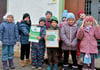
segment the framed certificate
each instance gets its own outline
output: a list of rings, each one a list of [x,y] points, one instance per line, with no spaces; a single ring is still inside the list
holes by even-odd
[[[57,30],[46,30],[46,37],[47,35],[46,46],[48,48],[58,48],[59,46],[58,38],[59,36],[59,31]]]
[[[35,26],[31,26],[30,30],[30,34],[29,41],[34,42],[38,42],[40,41],[36,38],[39,36],[40,36],[40,27]]]

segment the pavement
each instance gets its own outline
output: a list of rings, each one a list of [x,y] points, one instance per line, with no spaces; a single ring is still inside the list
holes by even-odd
[[[16,56],[14,59],[15,67],[17,67],[13,70],[32,70],[32,66],[30,65],[26,65],[25,67],[21,67],[20,64],[20,60],[17,56],[17,59]],[[99,58],[95,60],[95,64],[96,70],[100,70],[100,58]],[[0,70],[4,70],[2,68],[1,55],[1,50],[0,52]],[[46,70],[47,66],[48,66],[47,63],[44,63],[43,65],[43,69],[41,70]],[[60,63],[58,69],[58,70],[62,70],[62,65],[64,64]],[[82,70],[81,67],[82,69],[82,65],[79,65],[79,69],[77,70]],[[72,70],[71,64],[69,67],[69,70]],[[70,63],[72,62],[70,61],[69,61]],[[71,58],[71,57],[70,56],[70,58]]]

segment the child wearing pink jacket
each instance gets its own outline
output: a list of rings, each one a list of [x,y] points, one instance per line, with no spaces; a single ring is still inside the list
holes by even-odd
[[[90,70],[95,70],[95,63],[94,65],[95,62],[94,61],[97,56],[98,52],[97,44],[97,40],[95,39],[100,39],[100,29],[99,25],[98,25],[96,20],[91,16],[87,16],[83,21],[83,23],[79,30],[78,30],[77,34],[77,38],[80,39],[81,39],[80,49],[81,55],[83,58],[87,55],[88,56],[90,56],[91,60],[90,66]],[[88,70],[88,64],[87,63],[83,63],[83,70]],[[93,23],[96,23],[96,26],[93,25]]]

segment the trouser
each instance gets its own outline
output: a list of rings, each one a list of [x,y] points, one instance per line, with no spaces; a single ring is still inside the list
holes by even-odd
[[[49,49],[51,48],[47,49],[48,59],[48,63],[51,64],[58,64],[58,49],[53,48],[55,49]]]
[[[69,50],[64,50],[64,65],[68,65],[69,54]],[[71,50],[71,54],[73,62],[73,65],[76,66],[77,66],[76,53],[76,51]]]
[[[20,59],[23,60],[24,60],[25,55],[27,60],[28,58],[29,60],[30,52],[30,44],[22,44],[21,46],[21,50]]]
[[[44,60],[44,54],[45,48],[41,48],[37,43],[37,45],[33,44],[31,48],[31,56],[32,62],[32,66],[37,67],[42,67]],[[41,46],[42,46],[42,45],[41,44]]]
[[[12,45],[3,45],[2,48],[2,61],[8,61],[9,59],[13,59],[14,53],[14,46]]]

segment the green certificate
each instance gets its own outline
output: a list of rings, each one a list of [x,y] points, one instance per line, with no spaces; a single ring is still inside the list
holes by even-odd
[[[47,38],[46,43],[46,47],[51,48],[58,48],[59,46],[58,39],[59,31],[57,30],[46,30],[46,34]]]
[[[31,26],[30,30],[30,34],[29,41],[34,42],[38,42],[40,41],[36,38],[39,36],[40,36],[40,28],[41,27]]]

